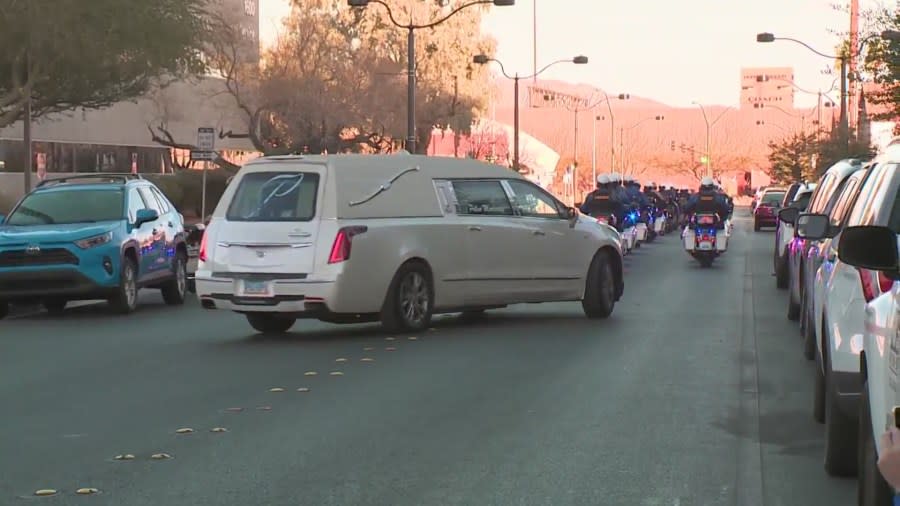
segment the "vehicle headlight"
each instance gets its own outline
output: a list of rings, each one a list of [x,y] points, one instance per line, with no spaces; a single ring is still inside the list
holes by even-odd
[[[108,232],[106,233],[75,241],[75,244],[79,247],[83,249],[87,249],[91,248],[108,243],[112,240],[112,232]]]

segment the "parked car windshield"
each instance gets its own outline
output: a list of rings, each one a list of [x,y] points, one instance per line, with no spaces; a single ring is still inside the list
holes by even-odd
[[[89,189],[70,188],[72,189],[56,189],[49,191],[41,191],[28,195],[13,211],[3,224],[7,225],[21,226],[36,225],[84,223],[120,220],[124,218],[124,197],[121,188]]]
[[[319,175],[314,173],[284,172],[258,172],[246,174],[241,180],[225,217],[230,221],[310,221],[315,215]]]

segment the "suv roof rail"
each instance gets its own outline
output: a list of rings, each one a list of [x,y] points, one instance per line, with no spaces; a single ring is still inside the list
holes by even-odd
[[[95,174],[83,174],[68,176],[64,176],[45,179],[37,184],[35,188],[40,188],[48,185],[65,183],[71,180],[87,179],[104,180],[107,182],[126,183],[131,180],[143,180],[141,174],[123,173],[97,173]]]

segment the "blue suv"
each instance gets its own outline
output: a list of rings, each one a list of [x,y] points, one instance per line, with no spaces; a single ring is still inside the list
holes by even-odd
[[[42,303],[49,313],[61,313],[70,300],[106,299],[115,312],[125,314],[136,310],[138,288],[159,288],[167,305],[184,304],[187,281],[187,251],[183,218],[158,188],[150,182],[132,174],[97,174],[46,179],[18,202],[6,217],[0,216],[0,319],[8,314],[10,304]]]

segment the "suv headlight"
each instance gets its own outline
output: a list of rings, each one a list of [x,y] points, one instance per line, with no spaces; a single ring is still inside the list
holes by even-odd
[[[75,241],[75,244],[79,247],[83,249],[87,249],[102,245],[107,243],[111,241],[112,237],[112,232],[108,232],[106,233]]]

